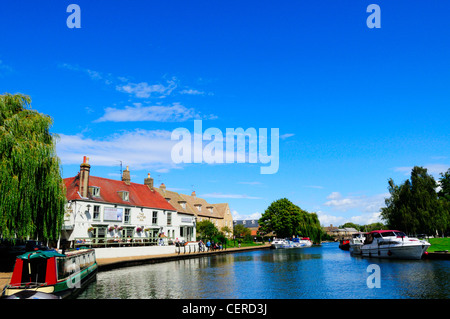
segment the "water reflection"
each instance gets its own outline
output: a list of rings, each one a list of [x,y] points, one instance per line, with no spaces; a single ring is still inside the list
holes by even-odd
[[[130,299],[153,298],[160,299],[203,298],[218,299],[226,298],[233,299],[237,298],[244,299],[268,298],[272,299],[325,298],[449,298],[450,268],[448,262],[431,260],[413,261],[384,260],[371,258],[353,257],[347,252],[340,250],[335,243],[303,249],[279,250],[264,250],[220,255],[119,269],[98,274],[97,282],[92,283],[78,298],[111,298]],[[374,263],[379,264],[381,272],[381,288],[368,289],[366,281],[368,276],[367,266]]]

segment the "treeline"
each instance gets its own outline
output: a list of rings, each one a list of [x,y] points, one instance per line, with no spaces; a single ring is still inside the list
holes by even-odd
[[[379,230],[388,229],[388,226],[380,222],[364,225],[355,224],[355,223],[348,222],[344,224],[339,226],[339,228],[353,228],[361,232],[369,232],[375,230]]]
[[[418,234],[437,235],[442,236],[448,234],[450,230],[450,169],[446,172],[440,174],[441,178],[437,181],[428,173],[426,168],[415,166],[411,172],[411,177],[399,185],[396,185],[392,179],[388,180],[390,197],[385,200],[386,207],[381,209],[381,217],[389,228],[402,230],[408,234]]]
[[[293,236],[304,237],[308,237],[315,243],[320,243],[324,235],[323,231],[316,213],[310,213],[302,209],[285,198],[283,198],[271,203],[259,220],[260,232],[267,234],[273,232],[279,237],[283,238]]]

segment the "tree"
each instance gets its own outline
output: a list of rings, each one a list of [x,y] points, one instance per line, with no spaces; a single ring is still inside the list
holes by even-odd
[[[31,98],[20,94],[13,95],[12,94],[0,95],[0,236],[7,239],[18,238],[30,238],[42,240],[55,240],[59,238],[62,225],[66,200],[65,195],[65,189],[60,172],[60,163],[55,150],[55,136],[48,131],[52,124],[52,118],[30,109]]]
[[[200,236],[198,237],[211,239],[219,234],[219,232],[215,225],[210,221],[208,220],[204,220],[202,221],[197,223],[196,230],[198,235]]]
[[[251,234],[251,230],[243,225],[241,224],[237,224],[236,226],[235,224],[233,231],[233,235],[237,237],[244,237]]]
[[[421,233],[434,234],[438,229],[442,229],[442,224],[445,219],[445,213],[442,205],[439,201],[437,191],[436,193],[437,184],[433,177],[427,173],[427,168],[415,166],[411,172],[411,178],[407,180],[402,184],[397,186],[391,178],[389,181],[389,191],[391,196],[385,200],[386,207],[381,209],[381,215],[383,219],[387,221],[387,225],[391,228],[396,228],[412,234]]]
[[[323,233],[317,214],[313,213],[309,213],[305,211],[285,198],[283,198],[271,203],[259,220],[261,230],[267,233],[274,231],[278,237],[305,236],[310,237],[315,242],[320,242]]]
[[[439,185],[440,189],[438,193],[440,207],[441,213],[439,217],[438,224],[441,231],[442,235],[449,231],[450,227],[450,168],[445,173],[441,173],[441,177],[439,181]]]

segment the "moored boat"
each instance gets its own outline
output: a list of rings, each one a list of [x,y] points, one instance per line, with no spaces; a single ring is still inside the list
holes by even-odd
[[[5,286],[2,294],[2,298],[15,299],[43,299],[66,298],[72,297],[80,292],[86,287],[88,283],[95,279],[98,269],[94,249],[84,249],[62,254],[52,250],[43,251],[39,250],[25,253],[21,255],[17,256],[12,276],[9,284]]]
[[[409,237],[403,232],[396,230],[377,230],[368,233],[365,241],[361,248],[362,256],[369,257],[404,259],[421,259],[423,254],[424,254],[430,245],[428,242],[414,238]]]
[[[348,239],[341,239],[339,243],[339,247],[340,249],[348,251],[350,247],[350,240]]]
[[[294,244],[289,241],[285,239],[280,239],[276,238],[272,241],[271,246],[271,248],[278,249],[283,249],[294,248]]]
[[[365,234],[367,234],[363,232],[360,232],[352,234],[352,237],[349,242],[349,249],[351,254],[356,255],[361,255],[361,248],[364,243],[365,239]]]
[[[305,248],[313,246],[311,241],[308,237],[304,237],[300,238],[296,237],[298,238],[293,238],[292,241],[296,249],[297,248]]]
[[[301,240],[302,243],[304,243],[305,247],[311,247],[313,243],[312,242],[310,238],[308,237],[303,237]]]

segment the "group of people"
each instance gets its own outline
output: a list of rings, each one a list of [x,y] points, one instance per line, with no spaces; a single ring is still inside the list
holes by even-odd
[[[200,252],[207,251],[211,251],[224,249],[222,243],[212,241],[208,240],[206,243],[206,245],[201,239],[198,244],[199,246],[199,250]]]

